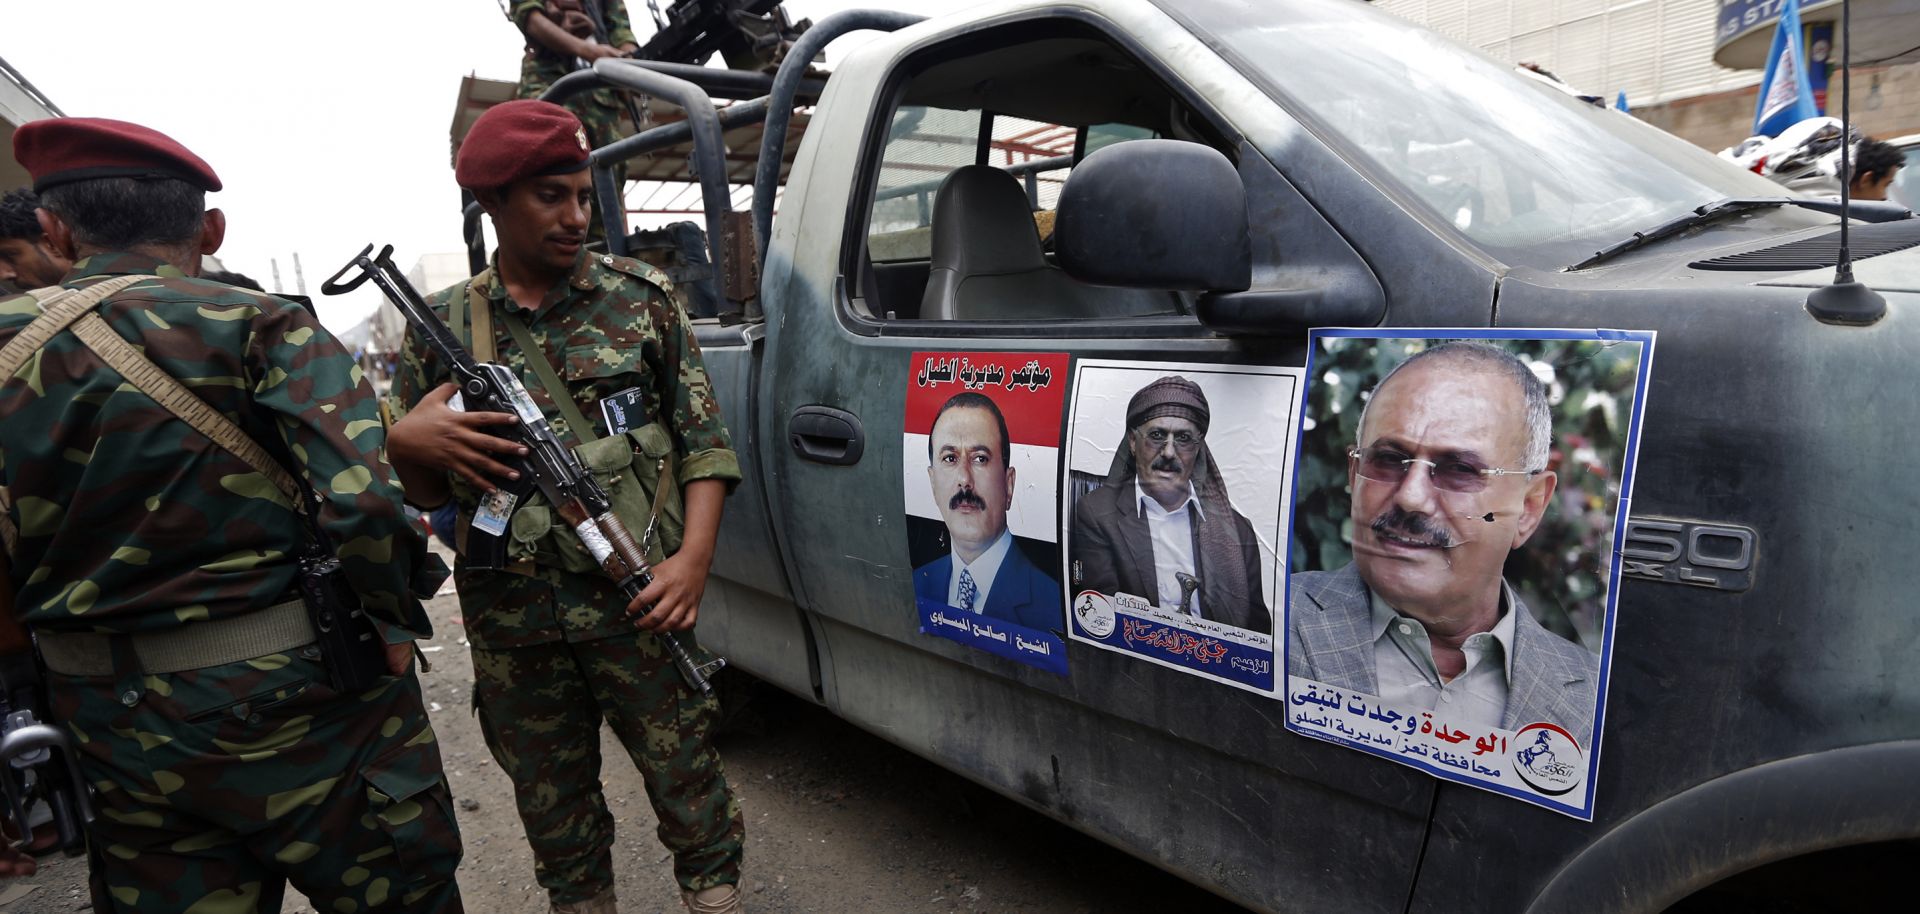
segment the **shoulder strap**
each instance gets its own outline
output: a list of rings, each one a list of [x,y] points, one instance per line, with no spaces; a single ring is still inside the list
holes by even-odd
[[[73,324],[73,332],[108,365],[170,412],[210,440],[237,456],[268,479],[289,498],[297,510],[305,511],[304,492],[288,472],[236,424],[154,363],[96,315],[90,314]]]
[[[470,280],[467,289],[468,306],[472,316],[472,338],[469,345],[478,361],[497,362],[497,350],[495,332],[492,320],[492,302],[481,290],[479,280],[489,275],[486,270]]]
[[[496,338],[492,320],[492,301],[478,290],[472,290],[469,295],[472,300],[473,324],[473,347],[477,360],[492,362],[497,360]]]
[[[150,275],[116,276],[81,289],[44,288],[30,291],[43,313],[17,334],[0,351],[0,384],[10,381],[28,359],[52,339],[110,295],[140,281],[157,278]]]
[[[12,338],[0,351],[0,385],[9,382],[30,357],[38,353],[54,337],[85,315],[101,301],[112,294],[138,282],[156,277],[149,275],[131,275],[111,278],[77,290],[52,288],[30,291],[43,313]],[[7,488],[0,485],[0,541],[10,555],[17,545],[18,532],[11,519],[12,501]]]
[[[553,401],[576,438],[583,444],[598,440],[593,425],[587,421],[572,398],[570,392],[521,319],[509,310],[502,319],[527,362],[532,368],[537,379]]]
[[[472,289],[472,278],[463,291],[449,296],[447,323],[456,340],[464,346],[471,346],[467,330],[467,301]]]

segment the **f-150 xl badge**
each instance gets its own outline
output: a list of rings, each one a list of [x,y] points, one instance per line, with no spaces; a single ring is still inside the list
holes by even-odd
[[[1742,526],[1647,517],[1633,517],[1628,520],[1622,554],[1624,575],[1634,578],[1706,587],[1737,592],[1749,589],[1758,556],[1756,531]]]

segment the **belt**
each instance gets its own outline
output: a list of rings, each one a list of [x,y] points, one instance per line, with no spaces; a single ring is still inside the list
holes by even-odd
[[[313,643],[317,637],[302,600],[295,599],[239,616],[190,623],[176,628],[121,636],[84,632],[36,631],[35,639],[47,669],[66,676],[108,676],[114,674],[112,643],[115,638],[127,637],[144,673],[173,673],[233,663],[286,651]]]

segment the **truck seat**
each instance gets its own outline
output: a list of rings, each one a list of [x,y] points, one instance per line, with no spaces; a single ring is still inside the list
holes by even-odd
[[[936,195],[932,223],[930,275],[919,314],[923,320],[1015,320],[1101,318],[1179,313],[1181,300],[1171,292],[1095,286],[1080,283],[1046,262],[1025,191],[1014,176],[992,166],[970,165],[955,170],[943,182]]]

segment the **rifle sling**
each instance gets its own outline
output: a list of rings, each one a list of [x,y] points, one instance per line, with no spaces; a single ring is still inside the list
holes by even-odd
[[[502,316],[502,320],[535,376],[540,386],[544,388],[567,424],[568,428],[582,445],[598,440],[593,426],[584,416],[570,394],[569,390],[522,320],[510,311]]]

